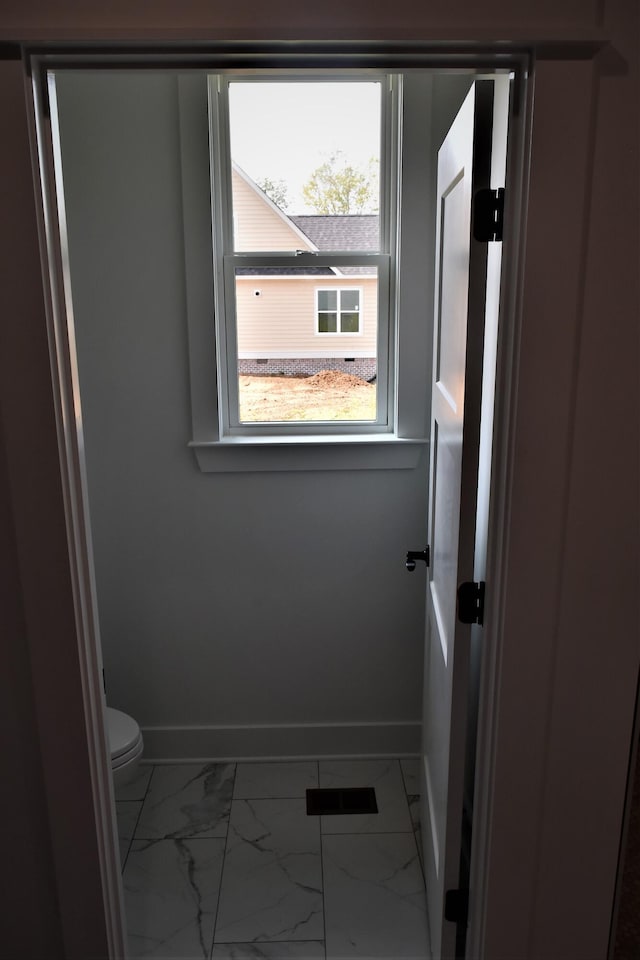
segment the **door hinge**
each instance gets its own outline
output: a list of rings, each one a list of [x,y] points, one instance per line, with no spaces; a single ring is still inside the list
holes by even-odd
[[[478,582],[468,581],[460,584],[457,591],[458,611],[458,619],[461,623],[470,624],[478,624],[482,625],[484,613],[485,582]]]
[[[45,119],[50,119],[51,117],[50,99],[49,92],[49,81],[47,69],[42,69],[39,76],[40,86],[41,108],[42,114]]]
[[[473,236],[478,242],[502,241],[503,237],[504,206],[505,192],[504,188],[493,190],[488,188],[478,190],[474,196],[473,207]]]
[[[462,890],[455,889],[446,891],[444,913],[445,919],[451,922],[467,925],[469,902],[469,890]]]

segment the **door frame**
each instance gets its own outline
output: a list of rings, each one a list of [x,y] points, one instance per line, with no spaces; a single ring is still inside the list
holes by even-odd
[[[524,249],[540,218],[534,211],[525,212],[525,198],[538,171],[530,162],[529,147],[532,130],[532,82],[521,86],[518,120],[518,162],[510,155],[507,184],[512,198],[508,206],[503,281],[502,315],[508,309],[510,323],[502,323],[499,348],[488,569],[486,647],[480,704],[477,793],[472,865],[476,893],[471,902],[469,956],[491,956],[495,903],[502,885],[513,884],[495,847],[504,775],[502,740],[506,723],[504,695],[514,680],[506,665],[505,646],[509,624],[508,568],[513,556],[509,522],[518,506],[513,491],[519,432],[518,401],[522,318],[525,305],[526,269],[534,259],[525,260]],[[116,843],[107,747],[102,718],[102,694],[95,640],[97,621],[92,591],[91,555],[85,498],[83,492],[82,436],[77,433],[74,412],[74,374],[65,315],[59,306],[65,280],[60,259],[48,256],[47,237],[55,227],[52,207],[39,209],[40,235],[48,330],[52,352],[53,402],[55,408],[72,585],[89,760],[89,778],[93,799],[101,886],[103,892],[109,957],[124,956],[121,881],[115,855]],[[418,59],[414,52],[412,64],[460,67],[462,62],[489,70],[509,63],[530,66],[530,54],[514,51],[505,55],[505,47],[488,45],[470,52],[426,46]],[[590,75],[590,61],[595,48],[580,46],[584,60],[560,62],[570,87],[564,91],[567,102]],[[41,88],[37,82],[27,85],[28,108],[33,136]],[[582,114],[581,139],[569,145],[571,156],[579,163],[590,128]],[[551,695],[541,698],[540,714],[534,721],[544,737]],[[576,318],[565,332],[566,347],[572,348],[577,332]],[[542,827],[539,790],[532,799],[538,808],[532,838]],[[82,877],[65,877],[69,890],[84,882]],[[38,58],[39,65],[50,62],[48,54],[60,51],[54,46]],[[34,170],[38,184],[36,138],[32,139]],[[34,688],[43,689],[43,679],[34,667]],[[535,65],[554,74],[555,61]],[[550,107],[550,87],[545,85],[543,106]],[[575,384],[570,384],[565,403],[571,404]],[[384,63],[384,45],[378,45],[375,53]],[[568,454],[560,460],[567,475],[570,459]],[[296,55],[304,57],[304,44],[296,45]],[[583,218],[577,218],[575,233],[583,227]],[[543,184],[548,173],[545,168],[540,179]]]
[[[477,728],[471,706],[479,692],[479,678],[472,666],[472,648],[491,640],[491,620],[482,627],[458,624],[454,608],[447,608],[444,580],[435,581],[436,566],[454,551],[453,577],[472,580],[493,579],[486,571],[486,541],[482,534],[482,516],[487,523],[489,489],[481,502],[481,488],[488,484],[493,426],[492,403],[484,393],[494,394],[490,359],[496,349],[498,329],[496,310],[504,289],[502,262],[492,275],[491,257],[502,256],[502,244],[470,244],[467,236],[464,273],[470,296],[466,312],[466,337],[454,355],[464,369],[464,403],[450,396],[458,382],[454,372],[441,372],[437,358],[445,337],[434,325],[434,344],[431,423],[432,427],[429,478],[429,541],[431,557],[427,580],[421,781],[426,795],[421,797],[422,835],[432,951],[458,956],[467,933],[465,921],[444,921],[446,890],[456,888],[468,890],[471,882],[462,865],[462,826],[471,814],[474,795],[473,770],[470,752],[477,744],[470,731]],[[485,187],[509,187],[509,197],[514,196],[513,183],[506,183],[509,147],[514,164],[524,154],[517,139],[519,128],[515,116],[522,112],[522,104],[515,102],[520,91],[503,76],[491,83],[483,78],[475,80],[438,150],[436,206],[442,206],[452,190],[467,182],[472,192]],[[436,427],[446,435],[445,446],[454,448],[447,460],[458,464],[460,492],[455,501],[459,509],[459,530],[450,543],[450,529],[437,529],[438,496],[435,491],[438,455],[432,443]],[[444,271],[446,215],[443,205],[436,227],[437,271]],[[445,770],[439,766],[439,750],[429,743],[429,732],[437,744],[447,728],[450,747]],[[460,810],[441,832],[435,804]],[[436,699],[443,682],[447,689],[435,715],[429,701],[430,690]],[[500,141],[498,131],[507,118],[512,136]],[[436,282],[436,317],[446,296]],[[517,196],[511,218],[518,223],[520,206]],[[501,310],[502,326],[510,328],[508,311]],[[454,244],[463,240],[450,225]],[[479,301],[473,302],[471,289],[480,290]],[[447,384],[441,391],[434,382],[440,377]],[[446,545],[437,546],[439,533],[445,535]],[[470,197],[468,212],[471,230],[473,210]],[[463,721],[454,709],[455,702],[463,712]],[[433,930],[432,912],[441,930]],[[432,781],[438,784],[431,797]],[[457,259],[451,254],[452,271]],[[459,580],[450,585],[454,593]],[[481,872],[474,883],[483,881]]]
[[[507,543],[511,502],[511,474],[514,455],[513,442],[513,424],[517,393],[516,372],[519,360],[522,291],[525,253],[534,87],[533,80],[512,93],[520,101],[509,105],[509,125],[506,162],[505,197],[515,198],[515,202],[510,202],[504,224],[504,246],[501,263],[499,309],[491,458],[491,471],[487,533],[485,615],[482,631],[484,644],[478,702],[477,733],[469,887],[474,893],[470,899],[465,955],[473,958],[482,956],[487,879],[490,867],[490,840],[492,824],[492,783],[495,772],[495,736],[498,720],[500,646],[504,641],[502,618],[505,599],[507,564]]]

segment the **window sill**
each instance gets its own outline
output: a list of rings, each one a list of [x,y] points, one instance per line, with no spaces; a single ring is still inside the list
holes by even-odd
[[[200,470],[205,473],[212,472],[306,471],[325,470],[392,469],[414,469],[427,445],[426,439],[406,439],[391,435],[368,435],[275,437],[234,437],[212,442],[191,441],[189,445],[194,451]]]

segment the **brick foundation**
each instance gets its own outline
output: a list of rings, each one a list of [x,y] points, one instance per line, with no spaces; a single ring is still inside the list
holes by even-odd
[[[295,358],[281,359],[275,358],[264,361],[240,359],[238,363],[238,374],[263,375],[308,376],[326,370],[333,370],[352,374],[366,380],[371,380],[377,374],[377,361],[373,358],[356,358],[352,361],[330,358]]]

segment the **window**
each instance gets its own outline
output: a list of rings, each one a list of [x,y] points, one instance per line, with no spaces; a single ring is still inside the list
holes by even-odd
[[[316,311],[317,321],[316,329],[318,334],[339,334],[356,335],[360,333],[360,313],[361,293],[360,289],[345,288],[317,289],[317,307]]]
[[[204,85],[198,75],[181,75],[178,80],[192,431],[190,445],[202,472],[381,469],[415,468],[427,444],[432,335],[431,321],[434,212],[431,203],[437,144],[431,134],[432,77],[418,72],[398,76],[364,69],[348,74],[281,74],[257,69],[251,78],[210,75]],[[357,214],[300,212],[295,196],[282,197],[233,145],[235,97],[244,90],[268,93],[294,82],[304,95],[296,110],[279,111],[286,121],[276,123],[275,111],[257,103],[248,112],[247,136],[266,157],[268,143],[287,137],[292,156],[304,141],[300,117],[310,117],[321,130],[324,155],[333,150],[329,131],[339,128],[339,113],[329,108],[328,88],[335,83],[368,85],[379,101],[377,213],[368,208]],[[322,411],[289,401],[294,419],[282,419],[282,408],[268,410],[258,386],[288,385],[288,376],[304,395],[315,383],[351,382],[352,393],[368,393],[359,407],[335,408],[340,397],[332,396],[333,409]],[[319,334],[316,290],[360,289],[359,334]],[[361,140],[343,95],[342,140]],[[248,234],[241,210],[244,196],[263,212]],[[297,315],[307,342],[287,340],[287,325]],[[256,228],[268,220],[272,228],[267,237]],[[277,168],[271,176],[277,189],[282,175]],[[211,190],[211,206],[201,200]]]
[[[209,95],[219,422],[221,438],[389,433],[393,431],[392,375],[391,251],[395,249],[395,230],[391,207],[397,180],[394,122],[398,80],[384,74],[364,73],[343,76],[286,76],[276,74],[210,77]]]

